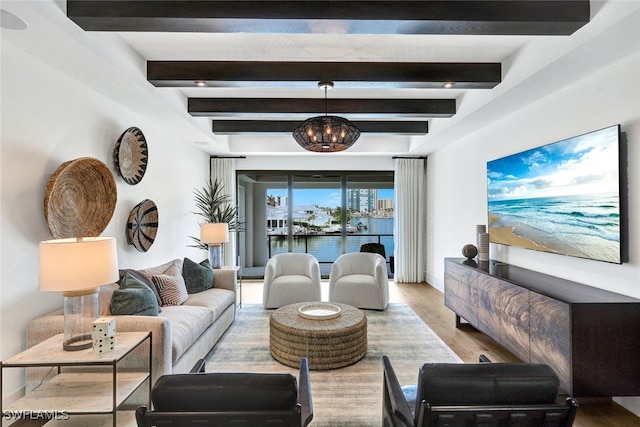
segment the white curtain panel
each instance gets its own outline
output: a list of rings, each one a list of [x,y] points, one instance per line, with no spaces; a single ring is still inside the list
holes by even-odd
[[[395,216],[394,231],[395,281],[401,283],[413,283],[425,281],[426,261],[426,159],[395,159],[395,204],[394,208]]]
[[[223,184],[223,191],[231,196],[230,202],[237,206],[237,200],[235,192],[236,188],[235,181],[235,167],[234,160],[230,158],[220,158],[212,157],[210,161],[210,169],[212,183],[217,180]],[[228,243],[223,244],[222,262],[223,266],[236,266],[236,255],[237,233],[230,230]]]

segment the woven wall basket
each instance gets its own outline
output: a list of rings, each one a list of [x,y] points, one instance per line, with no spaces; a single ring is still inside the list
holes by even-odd
[[[53,238],[90,237],[97,237],[105,230],[114,213],[117,199],[117,190],[114,176],[106,165],[98,159],[85,157],[62,163],[47,182],[44,204],[44,210],[45,218]]]
[[[156,204],[152,200],[146,199],[133,208],[129,216],[126,228],[128,242],[141,252],[145,252],[150,248],[154,241],[156,236],[158,225],[158,212]]]
[[[141,181],[146,171],[148,160],[148,146],[144,135],[140,129],[136,127],[130,127],[120,136],[115,146],[113,156],[114,164],[119,174],[127,184],[135,185]]]

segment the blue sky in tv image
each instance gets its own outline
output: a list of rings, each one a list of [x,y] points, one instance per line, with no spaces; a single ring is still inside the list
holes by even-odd
[[[489,222],[490,228],[510,227],[512,233],[552,252],[611,262],[620,262],[619,126],[607,128],[488,162],[487,166]],[[503,243],[495,238],[497,233],[490,239],[496,243]]]

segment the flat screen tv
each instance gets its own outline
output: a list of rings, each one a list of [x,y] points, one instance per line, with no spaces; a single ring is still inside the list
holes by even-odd
[[[615,263],[622,263],[621,241],[620,164],[620,125],[614,125],[606,128],[487,162],[488,196],[488,229],[490,242],[571,256]]]

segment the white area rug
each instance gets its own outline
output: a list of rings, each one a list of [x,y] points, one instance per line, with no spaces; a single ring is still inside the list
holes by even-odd
[[[461,362],[460,358],[405,304],[391,304],[385,312],[365,310],[368,321],[368,349],[366,357],[352,366],[330,371],[311,371],[310,376],[315,417],[309,426],[355,426],[364,427],[381,425],[382,393],[382,355],[388,355],[402,385],[416,383],[419,366],[427,362]],[[297,370],[285,366],[274,360],[269,353],[269,317],[272,310],[264,310],[261,305],[244,305],[239,311],[233,324],[207,357],[206,372],[228,372],[239,371],[264,372],[289,372],[297,376]]]

